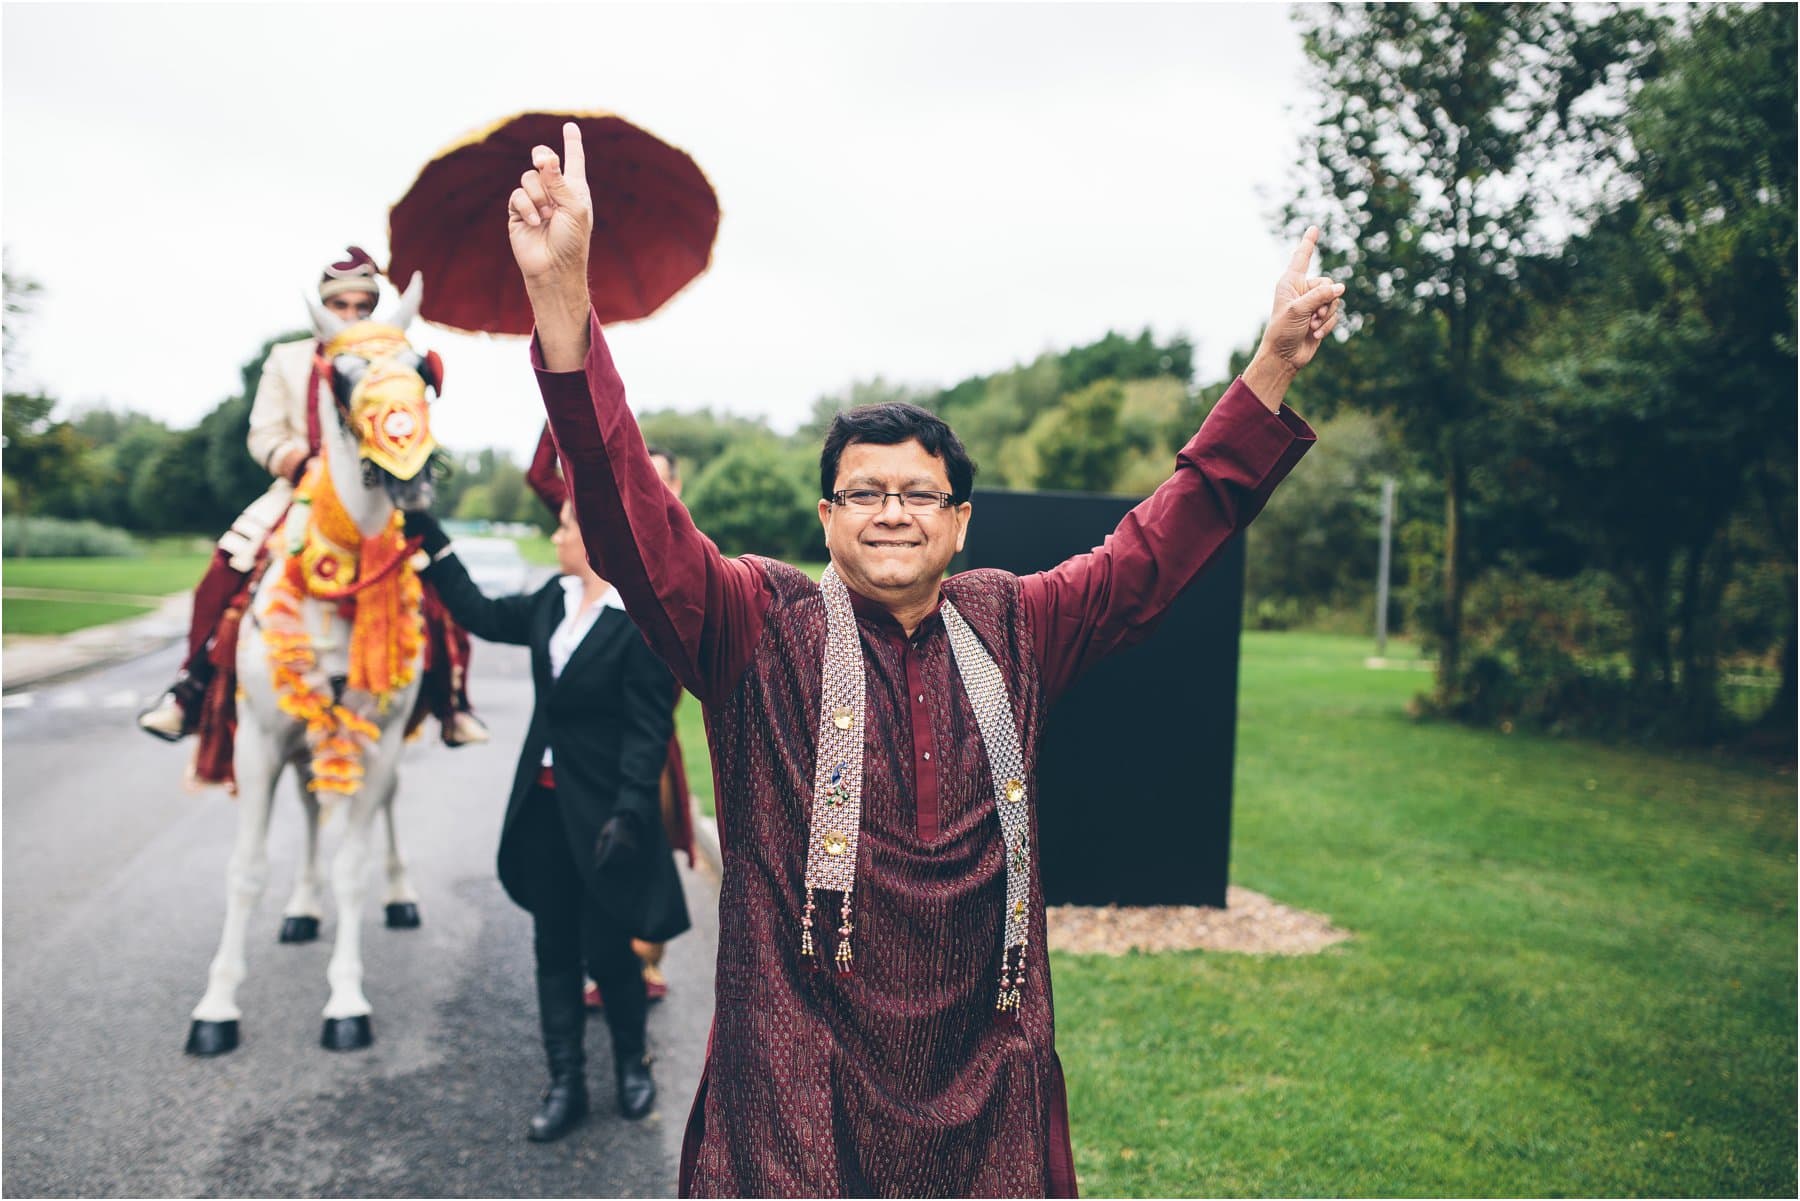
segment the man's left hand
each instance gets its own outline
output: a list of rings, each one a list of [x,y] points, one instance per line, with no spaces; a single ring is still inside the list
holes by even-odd
[[[1315,225],[1308,228],[1276,286],[1272,315],[1258,353],[1271,355],[1293,374],[1310,362],[1325,337],[1334,329],[1341,314],[1344,285],[1329,278],[1309,274],[1320,232]]]
[[[634,867],[640,852],[640,841],[635,816],[627,812],[613,815],[603,826],[596,841],[595,862],[599,871],[629,871]]]
[[[1242,380],[1269,411],[1278,413],[1290,383],[1301,368],[1309,363],[1327,335],[1335,328],[1339,317],[1344,286],[1328,278],[1309,274],[1320,230],[1310,226],[1276,286],[1274,309],[1255,356],[1243,372]]]

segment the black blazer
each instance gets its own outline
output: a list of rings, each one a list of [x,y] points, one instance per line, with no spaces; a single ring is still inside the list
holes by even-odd
[[[481,592],[453,553],[424,572],[448,610],[472,633],[484,640],[530,646],[536,702],[513,782],[498,854],[499,880],[516,903],[530,909],[528,880],[535,867],[523,846],[510,837],[538,776],[545,746],[553,749],[557,796],[570,847],[591,895],[635,937],[660,943],[690,927],[680,882],[660,817],[660,782],[672,733],[676,683],[623,610],[604,608],[557,678],[552,676],[547,644],[565,615],[565,593],[556,577],[535,593],[490,598]],[[636,815],[640,849],[628,871],[597,871],[594,854],[600,829],[614,813],[628,810]]]

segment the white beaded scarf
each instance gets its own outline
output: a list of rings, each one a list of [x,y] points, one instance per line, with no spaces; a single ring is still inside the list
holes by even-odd
[[[814,891],[829,890],[843,893],[835,959],[839,973],[849,974],[853,962],[851,914],[860,834],[866,690],[862,645],[848,591],[832,565],[826,567],[820,582],[827,618],[820,724],[805,881],[807,892],[802,924],[802,955],[813,958]],[[1002,673],[950,600],[942,600],[941,612],[957,669],[977,720],[994,787],[995,805],[1003,836],[1007,881],[1000,980],[996,1009],[1017,1016],[1023,983],[1030,873],[1025,777],[1016,724]]]

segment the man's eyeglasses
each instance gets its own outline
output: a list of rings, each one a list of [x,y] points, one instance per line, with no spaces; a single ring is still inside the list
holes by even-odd
[[[869,511],[884,508],[888,497],[898,496],[905,509],[916,512],[926,512],[950,507],[953,501],[953,494],[946,492],[923,490],[913,490],[898,492],[885,492],[873,489],[851,489],[836,491],[831,498],[833,503],[858,510]]]

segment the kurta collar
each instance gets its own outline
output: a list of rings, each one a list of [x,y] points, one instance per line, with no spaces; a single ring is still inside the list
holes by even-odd
[[[846,592],[852,609],[860,623],[867,623],[878,633],[899,640],[905,641],[903,626],[880,603],[865,597],[846,586]],[[916,628],[914,638],[921,637],[942,625],[943,595],[941,585],[937,603]]]

